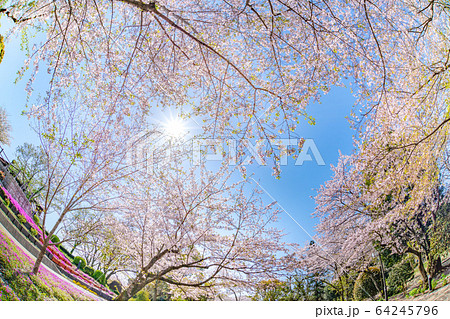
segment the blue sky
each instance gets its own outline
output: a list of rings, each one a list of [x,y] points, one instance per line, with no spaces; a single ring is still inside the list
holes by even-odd
[[[297,132],[301,137],[313,139],[325,162],[325,166],[320,166],[314,161],[306,162],[301,166],[295,166],[292,158],[288,158],[288,166],[282,166],[281,178],[277,180],[272,175],[271,164],[264,167],[252,166],[248,168],[249,173],[254,173],[254,178],[267,193],[263,195],[267,201],[274,199],[310,234],[314,234],[314,221],[311,216],[315,206],[313,198],[321,184],[331,178],[330,164],[337,164],[339,149],[344,155],[352,152],[352,137],[354,133],[345,117],[349,115],[355,100],[349,89],[334,87],[322,100],[320,104],[316,103],[309,106],[307,110],[316,120],[316,126],[311,126],[305,122]],[[21,115],[27,102],[25,89],[26,81],[22,80],[14,84],[17,74],[25,59],[24,53],[20,51],[20,39],[8,39],[5,46],[5,55],[3,61],[0,65],[0,105],[7,110],[12,127],[12,144],[8,147],[3,146],[9,159],[13,158],[15,148],[25,142],[37,144],[38,139],[30,127],[27,118]],[[287,235],[286,241],[295,242],[302,244],[310,240],[309,236],[283,211],[281,215],[280,225],[285,231]],[[45,91],[47,85],[46,81],[40,81],[38,76],[38,81],[34,83],[35,94]],[[11,26],[8,21],[1,19],[0,34],[6,35],[7,28]]]
[[[275,179],[272,175],[271,166],[263,167],[252,167],[251,171],[255,173],[255,178],[268,194],[277,201],[286,212],[282,212],[280,222],[287,235],[287,239],[301,244],[309,242],[310,238],[296,223],[297,222],[310,234],[314,234],[314,225],[316,221],[310,216],[316,206],[313,198],[317,193],[317,189],[325,182],[331,178],[330,165],[337,163],[340,150],[343,154],[350,154],[353,146],[352,139],[354,132],[346,118],[350,113],[355,100],[349,89],[334,87],[322,100],[321,104],[315,103],[309,106],[308,113],[316,119],[316,125],[312,126],[305,123],[298,131],[299,135],[313,140],[323,158],[325,165],[320,167],[315,161],[305,161],[302,166],[295,166],[292,158],[288,158],[288,166],[282,166],[281,179]],[[296,221],[295,223],[287,214],[291,215]],[[309,153],[313,159],[315,158],[310,151]]]
[[[19,81],[16,85],[14,83],[18,76],[17,73],[23,65],[26,58],[25,53],[20,50],[21,38],[8,37],[5,41],[5,54],[2,62],[0,65],[0,104],[7,112],[12,128],[11,134],[12,138],[11,145],[9,146],[2,145],[8,157],[12,160],[16,147],[26,142],[35,144],[39,141],[30,126],[27,118],[21,114],[27,102],[27,93],[25,92],[26,80]],[[0,20],[0,33],[6,38],[8,34],[8,29],[13,26],[9,20],[2,17]],[[46,86],[45,83],[36,83],[36,91],[45,90]]]

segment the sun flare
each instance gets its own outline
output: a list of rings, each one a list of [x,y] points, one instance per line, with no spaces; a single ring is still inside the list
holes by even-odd
[[[173,118],[169,119],[163,124],[165,133],[170,136],[176,138],[180,138],[184,136],[187,132],[187,130],[183,121],[183,120],[177,117],[178,118]]]

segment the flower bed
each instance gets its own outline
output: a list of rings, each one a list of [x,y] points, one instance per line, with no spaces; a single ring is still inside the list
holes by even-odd
[[[86,285],[89,285],[96,288],[112,298],[114,294],[100,284],[93,278],[78,270],[66,256],[59,250],[57,246],[49,240],[49,246],[47,247],[47,251],[52,254],[51,260],[57,265],[62,268],[67,272]],[[31,225],[31,227],[37,231],[39,235],[41,244],[45,243],[44,242],[44,233],[41,229],[28,214],[24,211],[20,205],[3,186],[0,186],[3,192],[10,202],[21,216],[25,217],[26,221]]]
[[[0,230],[0,300],[100,300],[60,278],[42,266],[37,275],[29,274],[33,264],[33,260],[4,233]]]

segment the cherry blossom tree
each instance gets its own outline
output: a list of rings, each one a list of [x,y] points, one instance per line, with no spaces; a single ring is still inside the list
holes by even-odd
[[[93,212],[106,214],[110,207],[106,204],[120,196],[119,184],[131,176],[137,170],[125,160],[138,125],[135,121],[130,120],[126,124],[120,114],[113,114],[99,113],[87,103],[83,103],[83,94],[73,94],[70,104],[61,104],[44,107],[35,106],[28,111],[28,115],[35,117],[35,128],[40,138],[41,144],[45,159],[44,188],[42,192],[42,226],[51,225],[47,235],[43,240],[43,246],[34,264],[33,273],[37,272],[48,246],[60,243],[53,243],[49,240],[63,224],[64,220],[77,212],[89,210]],[[122,123],[118,131],[118,123]]]
[[[35,201],[44,187],[42,182],[46,167],[44,155],[40,148],[28,143],[24,143],[24,144],[16,148],[15,157],[10,166],[9,169],[12,175],[19,180],[22,188],[25,192],[29,201]]]
[[[436,213],[443,201],[437,191],[445,180],[441,177],[446,174],[445,160],[447,137],[447,128],[443,127],[429,135],[429,129],[433,129],[442,120],[442,114],[437,111],[438,105],[421,105],[421,112],[412,112],[408,107],[401,109],[399,105],[391,103],[391,111],[398,107],[396,111],[385,115],[378,110],[378,118],[366,126],[365,134],[355,144],[356,148],[353,156],[342,156],[337,167],[333,168],[335,176],[321,188],[316,199],[317,205],[316,214],[319,218],[317,244],[314,248],[308,247],[306,256],[307,264],[325,269],[337,266],[340,273],[355,269],[360,270],[376,260],[377,254],[375,246],[388,247],[400,254],[413,253],[419,260],[419,266],[425,285],[431,286],[429,282],[439,269],[439,255],[431,244],[436,222]],[[430,266],[427,271],[424,266],[425,259]]]
[[[295,128],[304,117],[313,123],[304,108],[334,85],[342,85],[345,77],[353,84],[363,110],[355,113],[355,123],[386,127],[387,132],[391,123],[382,123],[384,117],[402,119],[407,111],[411,114],[428,109],[440,115],[440,119],[427,126],[421,139],[396,141],[405,145],[418,143],[447,125],[446,107],[448,76],[448,43],[445,23],[448,19],[448,3],[433,1],[271,1],[156,1],[126,0],[104,1],[29,1],[16,0],[3,7],[0,11],[17,24],[17,29],[35,27],[46,32],[47,40],[36,47],[28,47],[29,60],[22,73],[33,63],[32,83],[39,68],[47,68],[51,78],[46,104],[67,97],[63,92],[70,86],[89,93],[93,98],[111,101],[107,111],[128,113],[130,107],[147,113],[153,106],[179,107],[186,116],[200,116],[204,121],[204,130],[213,136],[257,137],[269,143],[278,134],[294,134]]]
[[[370,263],[374,240],[400,242],[389,236],[388,225],[417,217],[418,210],[430,197],[447,174],[449,109],[448,104],[448,82],[449,50],[447,25],[449,8],[447,2],[427,1],[338,1],[189,1],[142,1],[138,0],[94,1],[29,1],[15,0],[0,11],[17,24],[16,30],[34,28],[47,32],[45,41],[27,49],[29,59],[20,74],[32,66],[29,92],[39,69],[46,68],[50,78],[48,94],[41,100],[38,108],[54,115],[56,105],[67,105],[79,91],[84,93],[83,105],[90,105],[94,116],[114,117],[118,128],[127,123],[123,118],[139,118],[152,112],[155,106],[178,108],[185,116],[195,116],[204,120],[204,131],[212,136],[250,137],[269,141],[279,134],[291,135],[304,117],[313,124],[304,107],[334,86],[350,82],[356,93],[361,110],[355,111],[353,119],[359,129],[354,156],[338,165],[334,179],[319,192],[317,215],[321,219],[316,247],[318,261],[327,260],[333,268],[362,267]],[[160,251],[156,250],[149,259],[175,255],[177,249],[167,245]],[[139,288],[148,274],[144,271],[135,287]],[[50,126],[45,135],[52,140],[54,133]]]
[[[11,128],[6,112],[3,108],[0,107],[0,143],[8,145],[10,142],[10,134]]]
[[[32,64],[35,71],[31,77],[32,82],[38,69],[46,68],[51,78],[46,103],[66,98],[63,92],[70,86],[89,92],[95,99],[100,96],[111,101],[107,111],[126,113],[130,107],[145,112],[155,106],[178,107],[187,116],[200,116],[204,121],[204,129],[213,137],[231,135],[241,137],[257,137],[268,142],[278,134],[293,135],[296,127],[304,118],[313,125],[314,121],[304,109],[312,101],[318,99],[334,85],[344,85],[343,79],[348,77],[355,85],[356,91],[369,110],[380,105],[384,98],[395,92],[395,81],[406,73],[404,66],[409,57],[421,52],[415,41],[419,37],[413,29],[422,23],[423,17],[417,11],[426,2],[398,1],[294,1],[288,0],[234,1],[146,1],[138,0],[54,1],[40,0],[32,2],[16,0],[0,11],[17,24],[17,29],[36,28],[47,33],[46,40],[35,47],[28,47],[29,59],[22,73]]]
[[[121,211],[121,226],[114,233],[120,240],[126,255],[130,256],[136,272],[129,283],[116,300],[128,300],[147,285],[156,281],[168,283],[176,296],[197,298],[201,295],[214,296],[225,292],[228,286],[237,289],[248,289],[262,278],[279,274],[293,265],[292,252],[289,246],[282,242],[282,233],[274,227],[278,212],[274,209],[273,204],[264,205],[256,192],[249,193],[244,182],[231,183],[225,169],[212,173],[202,168],[184,169],[179,165],[173,165],[171,170],[166,170],[155,179],[145,178],[127,186],[132,190],[129,197]]]
[[[65,219],[63,226],[64,238],[69,238],[69,242],[73,244],[72,254],[75,253],[85,259],[87,266],[101,270],[105,275],[106,283],[113,276],[125,271],[129,271],[129,257],[125,252],[117,234],[121,232],[120,224],[112,213],[105,216],[89,212],[79,212]]]
[[[373,243],[373,226],[370,215],[366,209],[367,204],[361,189],[361,174],[355,174],[355,156],[341,156],[338,163],[333,169],[334,175],[332,179],[324,184],[319,190],[316,199],[316,210],[313,215],[318,219],[315,236],[311,242],[299,251],[301,268],[309,274],[317,274],[318,278],[340,294],[341,300],[348,300],[352,298],[352,291],[348,291],[347,282],[356,280],[355,272],[363,271],[372,263],[375,251]]]
[[[371,260],[371,242],[398,248],[402,253],[406,251],[430,258],[430,264],[434,264],[433,257],[426,253],[426,244],[416,239],[420,238],[427,241],[421,225],[427,228],[434,223],[434,215],[439,206],[435,190],[442,186],[446,187],[448,172],[447,162],[448,156],[448,53],[447,32],[441,22],[447,17],[448,9],[446,3],[420,2],[413,3],[403,2],[405,9],[415,13],[415,27],[409,29],[404,38],[410,44],[401,48],[402,54],[395,56],[382,55],[384,60],[394,62],[399,68],[386,68],[389,82],[383,82],[383,90],[373,90],[366,100],[367,111],[355,141],[354,155],[342,158],[335,170],[334,178],[322,187],[317,198],[318,207],[316,213],[320,220],[318,227],[318,254],[330,256],[329,266],[338,265],[344,269],[346,264],[357,265]],[[422,266],[422,273],[425,284],[430,277]],[[412,246],[419,249],[412,252]]]

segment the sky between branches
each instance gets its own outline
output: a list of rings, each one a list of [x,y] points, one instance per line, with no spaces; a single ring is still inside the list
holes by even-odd
[[[319,186],[331,178],[330,165],[336,165],[340,151],[344,154],[350,154],[352,150],[352,136],[354,132],[346,118],[350,113],[355,100],[348,88],[333,87],[327,95],[323,97],[321,104],[312,104],[307,108],[308,113],[316,119],[316,125],[312,126],[305,121],[296,131],[297,135],[307,138],[313,139],[325,162],[325,166],[320,166],[314,161],[305,163],[301,166],[294,166],[295,160],[288,157],[288,165],[283,167],[280,180],[274,178],[270,163],[263,167],[253,164],[247,168],[249,174],[254,173],[253,177],[261,187],[266,201],[271,202],[273,197],[280,205],[280,209],[286,210],[281,215],[279,226],[284,229],[287,235],[286,241],[295,242],[301,245],[311,240],[307,233],[313,235],[315,221],[311,216],[315,206],[314,197]],[[22,80],[14,84],[17,77],[17,72],[23,64],[26,55],[20,50],[20,39],[8,37],[5,42],[5,55],[3,61],[0,65],[0,105],[7,110],[12,127],[12,140],[10,146],[3,146],[9,159],[13,159],[16,147],[26,142],[36,144],[40,142],[30,126],[26,116],[21,115],[27,103],[27,93],[25,92],[26,80]],[[40,93],[43,95],[48,86],[48,78],[39,75],[34,84],[34,90],[29,105]],[[2,17],[0,27],[0,33],[6,37],[13,23]],[[186,126],[195,128],[196,124],[191,120]]]

